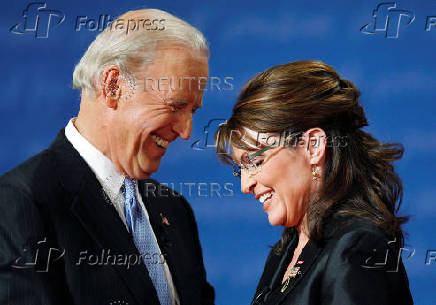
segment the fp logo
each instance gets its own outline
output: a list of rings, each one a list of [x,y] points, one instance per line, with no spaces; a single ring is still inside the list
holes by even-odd
[[[61,24],[65,19],[65,14],[60,11],[56,10],[47,9],[47,4],[40,2],[33,2],[28,4],[22,15],[23,19],[24,19],[22,23],[18,23],[10,28],[10,32],[16,34],[26,34],[34,32],[36,38],[48,38],[50,27],[55,27]]]
[[[386,38],[398,38],[399,34],[399,31],[402,19],[406,19],[406,26],[410,24],[414,21],[415,17],[414,13],[409,11],[396,9],[396,2],[387,2],[383,3],[380,3],[373,12],[373,22],[363,26],[360,31],[365,34],[375,34],[378,32],[384,32]]]
[[[51,263],[56,261],[64,257],[65,253],[65,249],[61,250],[56,248],[47,248],[44,244],[48,241],[45,237],[43,240],[37,242],[37,248],[29,250],[26,246],[23,251],[25,257],[18,257],[11,266],[12,268],[19,269],[36,269],[36,272],[45,272],[45,273],[49,272],[49,268]],[[40,248],[47,251],[46,256],[43,257],[47,259],[44,261],[39,259]],[[30,258],[34,253],[34,255],[31,261],[27,261],[26,259]],[[55,256],[52,254],[57,253]]]
[[[211,140],[211,138],[213,142],[213,131],[217,129],[219,125],[224,124],[225,124],[226,120],[224,119],[211,119],[208,123],[203,129],[204,133],[204,141],[200,140],[198,140],[191,144],[191,148],[195,150],[204,150],[216,147],[216,143],[212,144],[210,144]],[[212,129],[212,137],[210,137],[209,138],[210,132]]]

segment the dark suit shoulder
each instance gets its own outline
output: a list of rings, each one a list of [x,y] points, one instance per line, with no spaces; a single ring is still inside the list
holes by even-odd
[[[39,188],[49,181],[47,177],[52,170],[50,151],[47,149],[31,157],[0,177],[0,187],[14,189],[23,192],[28,196],[33,197],[35,189]]]
[[[343,223],[339,222],[338,225],[342,226],[327,238],[324,245],[324,251],[330,252],[330,256],[347,257],[348,262],[352,263],[354,262],[360,265],[364,265],[366,260],[375,253],[384,254],[388,251],[393,253],[398,251],[401,246],[395,238],[384,232],[378,227],[368,221],[357,219],[353,219],[353,221]],[[392,257],[393,259],[391,263],[394,264],[397,260]]]
[[[56,179],[54,173],[54,168],[51,161],[51,154],[50,150],[46,149],[23,162],[0,177],[0,211],[4,217],[2,225],[6,229],[11,230],[16,227],[22,226],[20,231],[24,233],[24,228],[27,224],[32,229],[26,230],[30,233],[36,233],[35,226],[42,225],[43,212],[40,203],[58,202],[54,200],[56,192]]]
[[[40,153],[30,158],[0,177],[0,216],[0,237],[0,244],[3,252],[2,260],[0,260],[0,266],[10,264],[14,258],[20,256],[23,246],[27,244],[32,245],[37,243],[41,238],[45,237],[43,216],[37,204],[38,198],[38,194],[47,182],[45,174],[50,170],[49,151],[45,150]]]
[[[409,288],[407,275],[402,262],[399,247],[395,240],[374,224],[366,220],[346,217],[339,219],[333,218],[328,221],[329,226],[323,231],[325,237],[321,243],[308,242],[299,258],[303,263],[301,273],[290,287],[286,296],[278,290],[277,294],[282,301],[274,303],[277,299],[273,296],[268,304],[318,304],[341,305],[364,305],[368,304],[381,305],[396,304],[409,305],[413,303]],[[280,257],[274,255],[272,250],[267,260],[263,274],[256,292],[256,297],[263,288],[270,284],[274,275],[279,269]],[[294,249],[289,249],[292,255]]]
[[[324,227],[323,238],[324,243],[328,242],[332,240],[337,240],[343,238],[347,239],[352,236],[372,235],[376,240],[383,239],[392,239],[392,237],[387,233],[370,221],[362,218],[351,216],[349,217],[344,216],[340,217],[334,217],[328,221]]]
[[[395,239],[386,234],[375,225],[368,223],[355,223],[337,232],[326,244],[319,262],[319,270],[322,275],[322,287],[320,291],[322,296],[322,304],[376,304],[380,305],[395,304],[413,304],[406,272],[401,259],[400,247]]]
[[[379,229],[368,226],[359,226],[345,231],[338,234],[327,243],[325,247],[327,251],[331,251],[334,256],[346,256],[351,262],[357,259],[356,263],[360,264],[364,264],[366,259],[373,254],[374,251],[385,252],[389,249],[395,252],[395,239],[391,239]]]

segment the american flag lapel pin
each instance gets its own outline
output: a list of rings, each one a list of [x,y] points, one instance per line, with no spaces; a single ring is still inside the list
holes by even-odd
[[[293,267],[291,270],[289,277],[292,278],[296,277],[299,273],[300,267]]]
[[[167,225],[165,226],[170,226],[170,222],[169,222],[168,218],[161,213],[160,212],[160,216],[162,220],[162,224]]]

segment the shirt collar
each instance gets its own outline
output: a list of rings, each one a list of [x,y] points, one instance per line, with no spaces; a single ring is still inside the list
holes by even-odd
[[[116,199],[124,182],[125,177],[119,173],[116,167],[111,160],[107,157],[86,139],[86,138],[81,135],[74,125],[75,118],[71,118],[65,129],[65,135],[67,138],[85,161],[94,173],[107,194],[111,202],[116,202]]]

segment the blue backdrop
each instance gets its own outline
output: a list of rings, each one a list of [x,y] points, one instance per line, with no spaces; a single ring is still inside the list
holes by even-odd
[[[59,130],[79,111],[80,93],[71,88],[73,68],[98,32],[91,27],[75,30],[77,16],[98,20],[101,15],[117,16],[128,10],[143,8],[157,8],[169,11],[200,29],[211,43],[210,76],[230,79],[234,90],[207,90],[204,96],[204,107],[196,113],[191,140],[174,142],[165,156],[161,168],[154,178],[171,184],[185,195],[192,205],[197,218],[209,281],[216,287],[217,305],[237,305],[249,303],[262,270],[269,248],[280,236],[282,229],[270,226],[260,204],[253,197],[241,194],[238,180],[231,175],[231,169],[218,163],[213,149],[206,147],[204,127],[213,119],[227,118],[242,85],[256,73],[278,64],[303,59],[319,59],[333,66],[345,77],[353,81],[362,90],[362,100],[371,125],[366,129],[383,141],[402,142],[406,148],[404,158],[396,165],[404,183],[405,196],[401,214],[412,216],[405,228],[409,235],[403,256],[415,302],[419,305],[435,304],[436,260],[426,264],[428,250],[436,250],[435,222],[436,218],[435,185],[436,159],[435,78],[436,16],[436,1],[396,1],[396,8],[382,6],[375,12],[377,23],[375,28],[373,12],[381,2],[373,1],[172,1],[162,0],[48,1],[45,10],[40,11],[40,27],[37,32],[31,31],[31,24],[24,29],[22,12],[30,2],[18,0],[4,5],[1,12],[1,55],[3,78],[0,118],[0,175],[49,145]],[[46,23],[49,9],[53,14],[48,32]],[[207,130],[210,138],[218,121],[214,121]],[[64,16],[64,22],[54,26]],[[389,27],[383,30],[386,19]]]

